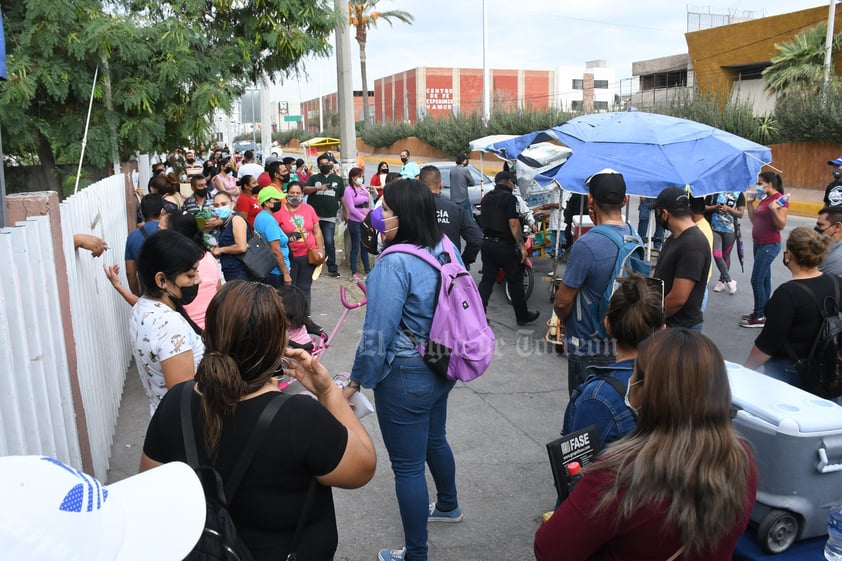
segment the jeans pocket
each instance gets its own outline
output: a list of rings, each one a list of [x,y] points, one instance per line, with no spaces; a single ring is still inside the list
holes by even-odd
[[[419,366],[399,366],[399,373],[403,390],[405,394],[412,397],[421,398],[427,397],[431,395],[435,388],[435,375],[425,366],[417,365]]]

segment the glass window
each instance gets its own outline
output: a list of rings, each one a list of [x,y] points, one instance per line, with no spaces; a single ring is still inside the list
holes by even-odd
[[[608,81],[606,80],[594,80],[594,88],[597,89],[608,89]]]
[[[574,111],[581,111],[583,108],[583,102],[579,100],[572,100],[571,103],[571,110]]]
[[[583,80],[581,79],[573,79],[572,82],[572,89],[577,90],[582,90],[583,88]]]
[[[604,111],[608,111],[609,107],[609,105],[607,101],[595,101],[594,104],[594,108],[597,110]]]

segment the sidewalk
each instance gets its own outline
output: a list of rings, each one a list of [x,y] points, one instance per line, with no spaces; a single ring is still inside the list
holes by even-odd
[[[553,508],[555,497],[545,444],[558,436],[567,402],[567,361],[543,340],[551,308],[547,278],[552,264],[548,258],[534,258],[536,285],[528,304],[542,313],[540,319],[526,329],[517,327],[501,286],[496,287],[488,308],[488,316],[497,338],[495,357],[487,374],[468,384],[458,383],[449,400],[448,437],[456,457],[459,500],[466,519],[460,524],[431,525],[429,535],[431,561],[496,560],[532,560],[532,541],[542,513]],[[375,478],[361,490],[334,490],[339,538],[336,561],[373,561],[380,547],[401,547],[403,540],[391,469],[374,413],[362,420],[377,449],[378,463]],[[731,270],[738,283],[738,294],[711,293],[703,332],[714,340],[727,360],[742,363],[748,355],[758,331],[738,328],[739,316],[753,306],[749,280],[752,264],[751,251],[747,252],[744,272],[735,255]],[[133,367],[128,373],[114,440],[108,481],[117,481],[137,471],[148,418],[148,403]],[[349,300],[360,297],[349,282],[347,266],[342,265],[340,279],[322,277],[313,284],[313,318],[330,331],[343,310],[339,300],[339,286],[350,287]],[[331,373],[350,370],[364,317],[365,309],[350,313],[339,336],[323,358]],[[772,265],[773,287],[791,278],[779,258]],[[797,226],[812,226],[815,219],[791,217],[783,236]],[[630,216],[636,217],[636,201],[631,202]],[[750,237],[750,226],[744,218],[745,236]],[[478,265],[471,272],[478,278]],[[363,390],[372,401],[372,391]]]

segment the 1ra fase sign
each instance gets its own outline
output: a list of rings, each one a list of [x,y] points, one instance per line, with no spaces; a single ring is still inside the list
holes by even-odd
[[[425,94],[425,106],[428,111],[452,111],[453,105],[453,88],[439,88],[427,87]]]

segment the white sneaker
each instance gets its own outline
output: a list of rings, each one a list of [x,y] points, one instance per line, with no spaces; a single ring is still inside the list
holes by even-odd
[[[724,289],[725,291],[726,284],[721,281],[717,281],[717,282],[713,290],[715,292],[720,293],[718,292],[723,292]]]
[[[729,281],[731,282],[726,283],[726,286],[729,294],[733,295],[736,294],[737,290],[737,281],[733,280]]]

